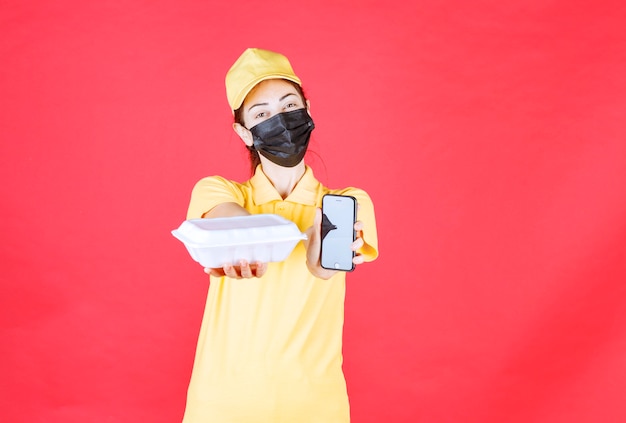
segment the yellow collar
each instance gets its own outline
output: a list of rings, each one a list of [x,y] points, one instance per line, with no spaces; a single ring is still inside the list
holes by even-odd
[[[291,202],[306,205],[316,205],[317,194],[320,183],[315,179],[312,168],[306,166],[304,174],[293,190],[285,200]],[[265,174],[263,173],[261,165],[256,168],[254,176],[250,180],[253,193],[253,202],[258,205],[274,201],[284,201]]]

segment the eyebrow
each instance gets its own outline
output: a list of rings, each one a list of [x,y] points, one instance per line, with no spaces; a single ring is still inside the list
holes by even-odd
[[[255,107],[260,106],[266,106],[270,104],[268,103],[256,103],[248,108],[248,112],[249,111]],[[297,95],[294,93],[288,93],[280,98],[278,102],[282,101],[288,97],[293,95],[293,96]]]

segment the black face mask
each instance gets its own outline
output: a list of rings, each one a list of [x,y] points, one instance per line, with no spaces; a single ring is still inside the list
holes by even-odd
[[[294,167],[303,159],[307,149],[311,132],[314,128],[314,124],[306,109],[299,109],[294,111],[286,112],[278,114],[265,121],[262,122],[249,129],[253,136],[253,144],[255,149],[262,155],[277,165],[285,167]]]

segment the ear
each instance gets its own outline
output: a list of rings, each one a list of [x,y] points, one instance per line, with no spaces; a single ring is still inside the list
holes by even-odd
[[[237,134],[243,141],[247,146],[252,146],[253,144],[253,138],[251,132],[246,128],[242,125],[238,123],[233,123],[233,129]]]

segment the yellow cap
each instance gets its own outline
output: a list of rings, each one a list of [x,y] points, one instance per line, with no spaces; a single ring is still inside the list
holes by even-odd
[[[247,48],[232,66],[228,72],[225,78],[227,97],[230,106],[233,111],[238,109],[242,104],[247,95],[259,82],[269,79],[286,79],[301,85],[301,81],[295,74],[287,58],[281,54],[266,50],[254,48]]]

